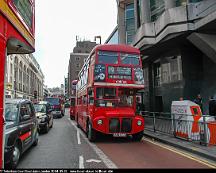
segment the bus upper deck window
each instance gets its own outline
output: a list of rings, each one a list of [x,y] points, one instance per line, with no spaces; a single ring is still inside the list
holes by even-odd
[[[120,56],[121,62],[122,64],[133,65],[139,65],[139,56],[138,55],[128,54],[121,54]]]
[[[98,54],[98,63],[107,64],[118,64],[118,53],[105,51],[99,51]]]

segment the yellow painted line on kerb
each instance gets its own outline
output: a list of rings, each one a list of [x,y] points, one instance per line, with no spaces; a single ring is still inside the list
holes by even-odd
[[[144,140],[158,146],[166,149],[176,153],[180,155],[188,158],[195,161],[205,165],[211,168],[216,169],[216,164],[215,164],[203,159],[199,159],[195,158],[196,157],[192,155],[182,151],[175,149],[171,147],[169,147],[167,146],[154,141],[152,141],[146,138],[143,138],[143,140]]]

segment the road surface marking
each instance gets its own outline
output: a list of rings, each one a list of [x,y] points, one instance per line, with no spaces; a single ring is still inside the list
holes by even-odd
[[[86,138],[84,133],[81,129],[77,128],[73,121],[72,121],[68,118],[70,123],[76,130],[80,132],[80,134],[83,138],[92,148],[96,153],[98,156],[103,162],[107,167],[108,168],[112,169],[116,169],[117,167],[103,152],[102,150],[97,147],[94,143],[89,142],[87,138]]]
[[[144,140],[151,143],[166,149],[176,153],[183,156],[195,161],[196,161],[209,167],[212,168],[216,169],[216,164],[210,162],[200,158],[199,160],[192,155],[188,153],[175,149],[169,146],[169,147],[167,146],[154,141],[152,141],[146,138],[143,138],[143,140]]]
[[[84,160],[83,156],[79,156],[79,169],[84,169]]]
[[[77,139],[79,146],[81,144],[80,135],[79,131],[77,129]]]
[[[93,162],[100,163],[101,161],[102,160],[93,159],[90,159],[86,160],[86,162],[91,163],[89,162]]]

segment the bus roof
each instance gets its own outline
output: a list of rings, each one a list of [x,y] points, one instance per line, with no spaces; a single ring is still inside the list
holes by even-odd
[[[140,53],[139,49],[133,47],[128,45],[120,44],[105,44],[103,45],[99,45],[94,48],[92,52],[92,53],[97,50],[109,51],[120,52],[133,53],[138,54]]]

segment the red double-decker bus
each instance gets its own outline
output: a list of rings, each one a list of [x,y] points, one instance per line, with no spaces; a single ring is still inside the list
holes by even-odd
[[[34,26],[34,22],[35,0],[0,0],[0,168],[4,167],[2,163],[3,150],[2,152],[3,146],[3,124],[4,102],[4,84],[5,64],[6,56],[10,54],[28,54],[34,52],[35,43],[34,32],[35,31]]]
[[[76,108],[75,104],[76,100],[76,85],[78,81],[77,80],[73,80],[71,84],[72,84],[72,87],[70,101],[70,119],[73,120],[75,119],[76,109],[74,108]]]
[[[125,45],[99,45],[94,48],[85,62],[79,74],[79,79],[77,84],[76,105],[76,119],[78,127],[81,127],[86,133],[90,141],[96,140],[98,133],[106,134],[110,134],[116,137],[121,137],[129,135],[132,135],[135,140],[139,140],[143,137],[144,123],[144,118],[136,112],[136,97],[138,91],[144,88],[144,82],[141,58],[140,57],[140,51],[136,48]]]

